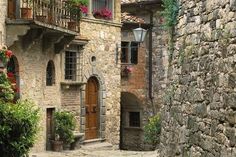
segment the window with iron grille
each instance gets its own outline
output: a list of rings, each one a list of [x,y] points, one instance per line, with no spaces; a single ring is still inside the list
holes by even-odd
[[[49,61],[47,65],[46,74],[46,86],[53,86],[51,85],[55,84],[55,67],[53,61]]]
[[[136,42],[121,42],[121,63],[137,64],[138,62],[138,43]]]
[[[77,66],[77,53],[72,51],[66,51],[65,54],[65,80],[69,80],[76,81],[76,77],[77,73],[76,74],[77,70],[76,72]]]
[[[140,112],[129,112],[129,126],[132,127],[140,127]]]

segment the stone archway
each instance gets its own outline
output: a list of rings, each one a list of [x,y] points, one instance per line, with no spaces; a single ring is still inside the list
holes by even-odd
[[[121,92],[121,114],[120,133],[120,149],[129,150],[141,150],[142,148],[141,144],[142,144],[141,138],[143,133],[142,128],[142,123],[143,111],[141,102],[134,94],[127,92]]]
[[[105,139],[105,123],[106,109],[104,101],[105,97],[106,99],[106,94],[105,83],[104,79],[100,72],[96,71],[98,70],[91,69],[91,70],[86,72],[83,79],[85,82],[89,82],[90,79],[92,78],[92,79],[97,81],[98,91],[97,95],[98,107],[100,107],[96,110],[100,111],[98,113],[98,132],[96,136],[96,138],[101,139]],[[81,132],[86,133],[86,121],[88,118],[86,120],[86,86],[83,86],[81,90],[81,108],[80,125],[81,125],[80,130]],[[94,135],[93,139],[95,137]]]

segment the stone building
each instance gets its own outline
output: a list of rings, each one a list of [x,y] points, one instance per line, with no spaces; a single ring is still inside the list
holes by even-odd
[[[101,1],[99,0],[95,1],[89,0],[88,11],[87,15],[84,15],[77,26],[73,28],[69,27],[69,23],[73,22],[69,12],[65,10],[65,1],[59,0],[34,0],[27,4],[28,1],[8,0],[1,0],[0,3],[2,10],[0,18],[1,44],[6,45],[14,52],[14,56],[9,65],[17,80],[17,85],[20,90],[19,97],[23,99],[31,99],[40,107],[42,115],[38,139],[32,151],[42,151],[50,148],[50,140],[53,134],[52,115],[54,111],[61,109],[71,111],[76,115],[77,125],[77,131],[84,134],[85,141],[106,141],[111,143],[115,146],[119,145],[120,115],[120,63],[116,61],[116,44],[121,42],[120,32],[121,28],[120,17],[120,0]],[[103,19],[96,17],[93,11],[102,9],[106,8],[111,11],[111,14]]]
[[[236,45],[236,0],[190,0],[179,0],[179,11],[177,19],[178,21],[175,27],[174,42],[175,48],[173,54],[173,59],[169,67],[169,72],[168,79],[169,83],[167,96],[172,99],[166,102],[162,111],[163,115],[161,143],[160,147],[161,157],[175,157],[179,156],[202,157],[236,157],[236,110]]]
[[[144,141],[143,128],[145,124],[147,124],[149,118],[159,112],[162,105],[162,94],[163,96],[166,81],[168,62],[168,58],[166,44],[166,35],[161,26],[163,20],[160,15],[161,9],[161,0],[141,1],[127,1],[123,0],[121,6],[123,27],[122,25],[121,48],[121,140],[120,147],[122,149],[141,150],[150,149],[150,146]],[[132,29],[139,27],[140,26],[148,31],[144,42],[139,45],[135,40]]]

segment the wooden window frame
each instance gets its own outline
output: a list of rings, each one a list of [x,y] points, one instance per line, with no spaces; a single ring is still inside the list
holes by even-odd
[[[122,41],[121,44],[121,64],[138,64],[138,59],[139,51],[138,42],[130,41]],[[136,50],[136,55],[134,60],[132,57],[132,53],[135,48]],[[124,60],[122,55],[125,53],[126,55]],[[137,44],[136,46],[132,46],[132,44]]]

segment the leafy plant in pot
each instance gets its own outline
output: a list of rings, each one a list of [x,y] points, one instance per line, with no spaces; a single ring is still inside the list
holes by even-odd
[[[73,133],[75,129],[76,125],[75,118],[73,114],[69,112],[65,111],[58,111],[54,113],[54,117],[55,133],[55,141],[61,141],[60,143],[62,144],[63,142],[63,147],[64,149],[68,149],[70,148],[70,144],[74,141],[74,135]]]
[[[70,15],[70,22],[68,22],[68,29],[72,30],[76,30],[76,26],[77,22],[81,19],[82,15],[83,14],[87,14],[88,9],[87,8],[88,4],[88,0],[67,0],[65,6],[67,11],[69,11]]]

